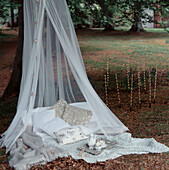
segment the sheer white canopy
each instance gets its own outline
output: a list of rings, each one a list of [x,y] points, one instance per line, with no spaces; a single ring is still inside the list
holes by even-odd
[[[24,0],[24,38],[23,61],[23,70],[19,97],[17,111],[16,115],[8,129],[2,136],[0,142],[1,146],[5,146],[8,152],[18,138],[25,130],[33,114],[33,109],[40,107],[45,107],[54,105],[59,99],[63,99],[70,103],[86,102],[93,114],[95,120],[100,130],[107,136],[105,129],[107,127],[111,127],[113,133],[121,133],[128,130],[123,124],[108,108],[99,97],[89,82],[85,69],[82,57],[71,18],[67,5],[65,0]]]

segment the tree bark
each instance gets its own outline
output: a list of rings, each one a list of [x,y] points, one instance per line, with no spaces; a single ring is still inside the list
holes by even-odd
[[[134,21],[136,22],[134,23],[129,31],[132,32],[145,32],[145,31],[141,22]]]
[[[14,16],[14,11],[13,4],[13,0],[10,1],[10,5],[11,19],[11,27],[13,30],[14,25],[15,27]]]
[[[23,14],[23,1],[21,0],[20,1],[21,6],[19,8],[19,32],[18,41],[18,45],[15,58],[13,67],[13,71],[8,85],[3,95],[3,100],[7,99],[9,97],[13,94],[16,94],[17,97],[19,94],[21,78],[22,70],[22,57],[23,47],[24,31]]]
[[[141,8],[142,10],[142,4],[138,2],[136,3],[135,4],[135,10],[133,15],[135,16],[133,16],[134,22],[130,30],[128,31],[135,32],[145,32],[144,28],[143,27],[142,20],[141,22],[142,16],[141,14],[142,12]]]
[[[113,24],[106,23],[104,31],[114,31],[115,30]]]

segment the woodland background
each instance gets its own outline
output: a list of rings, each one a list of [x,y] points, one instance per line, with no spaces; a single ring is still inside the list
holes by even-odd
[[[158,141],[169,146],[169,50],[169,3],[165,0],[71,0],[67,0],[83,56],[88,76],[93,86],[101,98],[123,123],[127,126],[134,137],[143,137],[154,138]],[[23,31],[24,27],[23,22],[23,0],[7,0],[5,1],[0,1],[0,128],[1,135],[7,128],[15,115],[22,71],[21,67],[22,63]],[[81,160],[77,161],[70,157],[56,160],[42,167],[34,167],[31,169],[127,169],[142,170],[169,169],[169,153],[162,154],[130,155],[121,157],[114,160],[109,160],[103,163],[89,164]],[[5,148],[0,149],[0,169],[10,169],[8,163],[9,155],[5,155]],[[154,11],[154,17],[149,16],[145,11],[146,8]],[[154,28],[145,28],[144,23],[154,23]],[[131,99],[131,91],[132,93],[132,102]],[[109,75],[109,80],[106,79]]]

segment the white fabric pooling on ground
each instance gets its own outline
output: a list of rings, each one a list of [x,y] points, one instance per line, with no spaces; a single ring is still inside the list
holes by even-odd
[[[80,156],[79,158],[79,151],[77,148],[82,146],[82,145],[86,144],[87,141],[81,141],[77,143],[73,144],[66,145],[62,146],[58,145],[58,144],[55,139],[46,139],[44,143],[48,146],[54,146],[59,147],[66,150],[70,156],[71,155],[74,159],[82,159],[89,163],[103,162],[104,161],[110,159],[114,159],[123,155],[136,154],[158,153],[169,152],[169,148],[163,144],[159,143],[154,139],[153,138],[147,139],[149,138],[144,139],[138,138],[133,138],[130,133],[123,133],[121,134],[109,137],[109,141],[110,140],[117,143],[113,148],[109,150],[105,150],[100,154],[96,156],[97,155],[93,155],[87,154],[90,156],[86,157],[86,153],[83,153],[81,158]]]
[[[27,129],[22,135],[20,139],[18,139],[16,144],[12,148],[11,152],[10,166],[15,168],[17,170],[28,170],[31,166],[44,164],[47,162],[53,161],[59,157],[67,157],[70,155],[75,159],[82,159],[89,163],[103,162],[109,159],[114,159],[123,155],[136,154],[159,153],[168,152],[169,148],[163,144],[159,143],[153,138],[148,139],[132,138],[130,133],[124,133],[117,135],[112,136],[108,139],[118,144],[112,148],[108,150],[104,150],[101,154],[97,155],[92,155],[87,153],[89,157],[86,157],[86,153],[83,153],[81,157],[79,156],[79,152],[81,152],[77,149],[87,143],[87,140],[80,141],[76,143],[67,145],[62,145],[62,146],[58,144],[56,138],[49,138],[42,142],[42,141],[36,134],[32,133]],[[104,137],[102,136],[97,136],[97,138]]]
[[[59,145],[56,138],[53,134],[54,131],[59,131],[60,129],[76,127],[77,126],[71,126],[58,117],[55,118],[55,110],[51,110],[50,111],[48,107],[44,108],[38,108],[33,111],[35,118],[37,115],[38,117],[29,122],[29,126],[36,126],[36,128],[33,128],[35,133],[41,137],[43,141],[40,141],[40,138],[31,132],[29,132],[32,128],[30,128],[20,137],[23,138],[23,143],[19,142],[19,139],[14,146],[11,153],[12,161],[10,161],[10,165],[18,170],[27,170],[31,165],[38,164],[44,164],[55,159],[59,157],[66,157],[70,155],[75,159],[83,159],[89,163],[93,163],[103,161],[110,159],[114,159],[118,157],[123,155],[136,154],[159,153],[168,152],[169,148],[153,139],[148,139],[132,138],[130,133],[124,133],[116,135],[110,136],[108,139],[118,144],[116,144],[113,148],[109,150],[105,150],[99,155],[95,155],[87,154],[90,156],[86,157],[86,153],[82,153],[82,157],[79,157],[79,152],[81,152],[77,149],[87,143],[87,140],[80,141],[72,144],[64,145],[63,146]],[[92,132],[96,131],[97,128],[95,126],[94,119],[91,118],[90,122],[89,122],[87,127],[80,125],[79,126],[82,130],[84,134],[88,135]],[[73,106],[89,110],[87,103],[74,103]],[[104,137],[97,134],[97,138]],[[28,146],[29,147],[26,151],[24,146]],[[55,154],[50,154],[52,150]],[[38,115],[44,114],[43,117]],[[38,145],[34,144],[38,141]],[[46,114],[50,116],[48,117],[45,116]],[[111,129],[107,129],[110,131],[111,133]],[[44,116],[46,119],[44,121]]]

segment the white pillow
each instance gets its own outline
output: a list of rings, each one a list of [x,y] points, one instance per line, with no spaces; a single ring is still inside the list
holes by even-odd
[[[42,126],[41,125],[40,129],[49,135],[55,138],[54,132],[58,132],[60,130],[64,128],[68,128],[71,126],[68,124],[60,118],[58,117],[56,117],[56,118],[48,122]]]
[[[49,108],[50,109],[55,109],[56,116],[62,117],[63,114],[65,110],[65,107],[68,105],[67,102],[62,99],[60,99],[56,104]]]
[[[54,134],[56,137],[60,145],[63,145],[77,142],[83,140],[84,140],[88,138],[87,136],[83,134],[82,130],[78,127],[74,127],[74,128],[65,129],[61,130],[58,132],[54,132]]]
[[[37,111],[37,112],[33,114],[33,132],[41,132],[40,128],[49,121],[52,121],[50,120],[55,119],[55,110],[47,110],[43,111]]]

